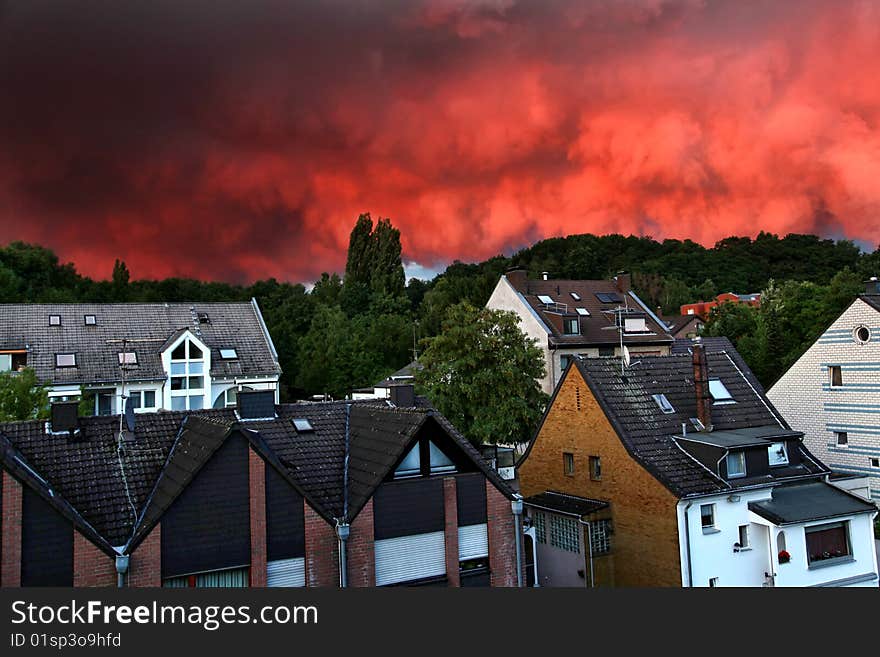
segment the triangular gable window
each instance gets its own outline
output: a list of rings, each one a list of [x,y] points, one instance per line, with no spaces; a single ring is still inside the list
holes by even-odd
[[[454,464],[440,449],[435,446],[433,442],[429,442],[430,458],[430,469],[431,473],[455,472],[456,468]]]
[[[395,478],[417,476],[421,474],[421,461],[418,441],[411,449],[395,471]]]

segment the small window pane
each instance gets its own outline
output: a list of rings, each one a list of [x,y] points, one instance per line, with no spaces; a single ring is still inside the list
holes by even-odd
[[[131,401],[132,408],[137,409],[142,408],[142,404],[141,399],[142,399],[140,391],[137,391],[129,393],[129,398]]]
[[[171,396],[171,406],[172,410],[186,410],[186,397],[180,396]]]
[[[174,360],[186,360],[186,342],[184,341],[175,348],[172,352],[171,358]]]
[[[564,473],[567,475],[574,475],[574,458],[572,453],[563,453],[563,459]]]
[[[76,367],[76,359],[75,354],[56,354],[56,367]]]
[[[601,480],[601,460],[599,456],[589,456],[590,478],[593,480]]]
[[[831,387],[838,387],[842,386],[842,372],[840,366],[830,366],[829,369],[830,383]]]
[[[171,390],[183,390],[185,386],[185,377],[172,377],[171,382]]]
[[[714,527],[714,504],[705,504],[700,506],[701,516],[701,523],[702,527],[707,528]]]
[[[837,445],[848,445],[848,432],[835,432],[836,439]]]
[[[199,395],[194,396],[189,396],[189,408],[192,410],[201,410],[203,407],[203,396]]]
[[[94,315],[85,315],[84,317],[84,321],[85,325],[95,325],[96,323],[96,316]]]
[[[189,359],[194,360],[202,359],[203,355],[201,349],[194,344],[189,342]]]
[[[395,477],[402,477],[418,475],[420,474],[420,457],[419,444],[416,443],[395,471]]]
[[[120,364],[137,364],[137,356],[135,352],[120,352],[118,355],[118,359]]]
[[[190,362],[189,365],[189,374],[202,374],[204,370],[204,364],[201,362]]]
[[[0,354],[0,372],[6,372],[11,371],[12,367],[12,354]]]
[[[727,471],[728,477],[740,477],[745,476],[746,472],[744,452],[740,451],[728,453],[726,463],[727,461]]]
[[[186,374],[186,363],[171,363],[170,369],[172,375],[182,375]]]
[[[554,303],[553,299],[550,297],[546,295],[538,295],[538,299],[542,303],[546,305],[550,305]]]
[[[220,349],[220,354],[222,359],[236,359],[238,358],[236,350],[232,348],[226,348],[224,349]]]
[[[576,307],[576,312],[581,316],[588,316],[590,315],[589,311],[585,308],[578,307],[577,309]]]
[[[60,315],[50,315],[49,320],[50,327],[51,326],[60,326],[61,324],[61,319]]]
[[[194,377],[188,377],[188,389],[202,389],[204,385],[204,378],[200,376]]]
[[[143,406],[146,408],[156,408],[156,395],[155,391],[143,391]]]
[[[788,464],[788,459],[786,445],[784,442],[777,442],[772,444],[768,448],[768,452],[769,464],[772,466]]]
[[[709,384],[710,394],[716,402],[719,401],[727,401],[733,399],[731,394],[719,379],[710,379]]]

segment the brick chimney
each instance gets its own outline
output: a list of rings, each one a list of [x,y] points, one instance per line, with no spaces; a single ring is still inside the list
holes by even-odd
[[[525,285],[527,278],[527,273],[526,269],[519,267],[513,267],[506,272],[505,275],[509,282],[516,288],[518,288]]]
[[[617,290],[622,293],[627,293],[631,288],[631,277],[630,273],[626,272],[619,272],[614,278]]]
[[[704,346],[700,343],[695,343],[692,348],[693,368],[693,377],[696,401],[697,413],[697,417],[708,432],[712,430],[712,418],[711,413],[712,399],[709,390],[709,382],[708,365]]]
[[[880,294],[880,281],[878,281],[878,277],[874,276],[865,281],[865,294],[870,295],[876,295]]]

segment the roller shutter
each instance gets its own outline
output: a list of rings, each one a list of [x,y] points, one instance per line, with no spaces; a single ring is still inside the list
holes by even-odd
[[[477,558],[487,557],[489,552],[488,547],[488,539],[487,524],[483,524],[471,525],[458,528],[459,560],[464,561]]]
[[[445,558],[445,535],[443,531],[384,539],[375,541],[376,586],[382,586],[446,575]]]
[[[272,587],[301,587],[305,586],[305,577],[304,558],[300,557],[297,558],[285,559],[267,562],[267,586]]]
[[[61,515],[37,493],[27,486],[23,486],[21,532],[21,586],[58,586],[69,587],[73,585],[73,525]]]

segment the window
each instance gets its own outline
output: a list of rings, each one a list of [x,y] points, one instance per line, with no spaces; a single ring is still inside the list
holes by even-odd
[[[831,387],[842,387],[842,375],[841,366],[829,366],[829,382]]]
[[[578,293],[574,292],[570,292],[571,297],[576,301],[580,301],[581,299],[580,295]]]
[[[727,472],[727,478],[745,477],[746,473],[745,453],[742,451],[736,451],[732,452],[729,452],[726,458]]]
[[[563,459],[564,473],[567,475],[574,475],[575,471],[574,461],[574,457],[572,453],[563,453]]]
[[[806,546],[809,565],[834,559],[838,559],[850,556],[851,552],[849,543],[847,522],[839,522],[805,528]]]
[[[621,303],[621,298],[615,293],[596,293],[595,295],[598,300],[602,303]]]
[[[71,353],[59,353],[61,354],[56,354],[55,359],[57,368],[70,367],[76,367],[76,358],[75,354]]]
[[[739,538],[739,542],[738,540],[740,550],[745,550],[750,548],[749,533],[749,525],[740,525],[738,532]]]
[[[559,516],[555,514],[550,514],[550,545],[569,552],[580,553],[580,546],[578,526],[577,521],[571,518]]]
[[[870,463],[871,467],[877,468],[880,467],[880,458],[877,458],[874,457],[870,458]]]
[[[695,313],[694,309],[692,308],[688,308],[687,311],[687,315],[694,315]]]
[[[639,332],[647,332],[646,321],[644,317],[627,317],[624,321],[624,332],[628,333]]]
[[[591,543],[592,555],[598,555],[610,553],[610,527],[611,521],[607,519],[603,519],[592,522],[590,526]]]
[[[118,355],[119,365],[137,365],[138,363],[137,356],[136,352],[119,352]]]
[[[701,525],[704,530],[709,529],[715,529],[715,504],[704,504],[700,506],[701,520]]]
[[[299,432],[305,432],[314,431],[313,427],[308,419],[304,418],[294,418],[293,423],[298,433]]]
[[[848,433],[844,431],[839,431],[834,433],[837,446],[846,446],[848,443]]]
[[[590,316],[589,312],[586,308],[578,307],[575,309],[578,315],[583,316]]]
[[[655,402],[664,414],[669,414],[674,413],[674,408],[668,400],[665,395],[666,394],[656,394],[652,396]]]
[[[599,353],[599,357],[614,357],[614,347],[599,347],[598,351]]]
[[[768,448],[768,457],[770,467],[774,466],[785,465],[789,463],[787,453],[786,442],[774,442]]]
[[[217,409],[228,408],[233,408],[237,406],[237,395],[238,391],[234,386],[220,393],[213,404],[213,408]],[[251,392],[255,390],[248,386],[241,386],[241,392]]]
[[[94,315],[84,315],[84,324],[88,326],[92,326],[96,325],[96,316]]]
[[[8,372],[12,370],[12,354],[0,354],[0,372]]]
[[[418,476],[421,474],[421,464],[419,444],[417,442],[410,450],[395,471],[394,478],[400,478]]]
[[[730,393],[724,385],[719,379],[709,379],[709,388],[710,394],[716,404],[734,403],[735,401]]]
[[[450,458],[444,453],[430,440],[428,444],[430,464],[430,474],[456,472],[456,467]]]
[[[61,316],[59,315],[50,315],[49,318],[49,325],[52,326],[61,326]]]
[[[205,368],[204,355],[201,349],[190,340],[183,340],[172,352],[171,357],[170,372],[171,410],[198,410],[204,408],[204,395],[207,388],[205,381]]]
[[[134,409],[152,409],[156,408],[156,392],[152,390],[143,390],[139,391],[133,391],[129,392],[129,396],[132,400]]]
[[[580,327],[578,318],[565,318],[564,321],[564,333],[567,335],[576,335],[580,333]]]
[[[870,341],[871,337],[870,329],[865,326],[857,326],[853,331],[853,336],[855,341],[860,344],[864,344]]]
[[[533,520],[536,531],[536,539],[538,543],[545,544],[546,542],[546,533],[545,514],[540,511],[535,511],[533,515]]]
[[[209,588],[213,587],[244,588],[249,586],[249,567],[208,572],[195,575],[167,578],[163,580],[162,586],[169,588]]]
[[[27,352],[24,350],[13,350],[15,351],[0,352],[0,372],[17,372],[23,370],[27,365]]]
[[[233,348],[221,348],[219,351],[222,359],[227,360],[234,360],[238,358],[236,350]]]
[[[713,588],[718,587],[718,577],[714,577],[709,579],[709,587]]]
[[[560,355],[560,371],[563,372],[566,370],[571,360],[571,356],[563,354],[564,355]]]
[[[589,456],[589,464],[590,476],[591,480],[601,480],[601,460],[599,456]]]
[[[554,302],[552,298],[546,295],[538,295],[538,298],[541,303],[545,305],[550,305],[554,304]]]

